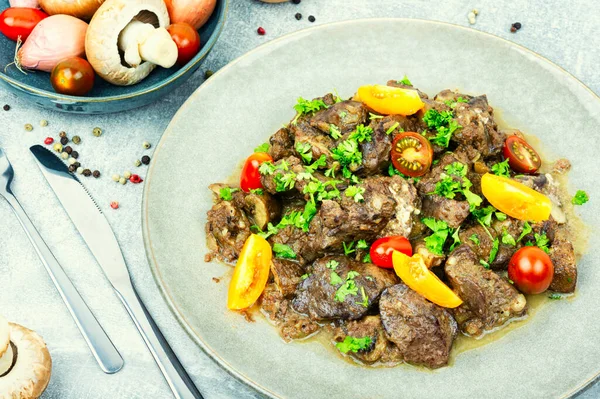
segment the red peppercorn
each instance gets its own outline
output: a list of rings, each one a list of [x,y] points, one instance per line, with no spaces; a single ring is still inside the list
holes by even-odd
[[[265,35],[266,32],[264,28],[263,27],[259,27],[257,30],[257,33],[260,35]]]
[[[117,201],[112,201],[110,204],[111,208],[114,209],[118,209],[119,207],[119,202]]]
[[[46,145],[49,145],[53,143],[54,141],[55,140],[51,137],[47,137],[44,141],[45,146]]]
[[[132,174],[129,179],[131,183],[138,184],[142,182],[143,182],[143,180],[140,176],[136,174]]]

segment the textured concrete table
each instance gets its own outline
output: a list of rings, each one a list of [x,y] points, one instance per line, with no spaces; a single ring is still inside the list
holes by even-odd
[[[6,202],[0,200],[0,276],[1,281],[0,312],[8,318],[38,331],[48,343],[54,362],[53,376],[44,398],[54,399],[107,398],[170,398],[170,391],[132,323],[90,254],[39,172],[27,150],[29,146],[63,130],[82,137],[81,158],[84,163],[103,172],[102,179],[86,179],[86,185],[104,210],[118,237],[135,284],[150,311],[200,389],[207,398],[249,398],[259,396],[221,369],[198,348],[180,327],[162,299],[149,270],[142,242],[141,225],[141,207],[142,185],[119,185],[110,180],[110,175],[130,170],[145,176],[146,167],[136,168],[132,163],[143,154],[142,141],[156,143],[176,110],[203,81],[203,69],[216,70],[256,46],[287,33],[312,25],[306,18],[314,14],[317,24],[348,19],[374,17],[403,17],[439,20],[467,26],[467,13],[474,7],[481,11],[473,28],[489,32],[519,43],[543,55],[572,73],[596,92],[600,94],[600,13],[596,0],[577,0],[565,6],[556,1],[449,0],[441,2],[418,0],[304,0],[298,6],[291,3],[269,5],[250,0],[231,0],[229,16],[221,38],[201,70],[183,87],[157,104],[135,111],[107,116],[74,116],[42,111],[4,92],[0,92],[0,105],[7,103],[13,106],[9,112],[0,111],[0,146],[4,147],[16,171],[14,190],[49,245],[125,358],[126,364],[121,372],[111,376],[103,374],[97,366],[56,291]],[[580,396],[586,398],[600,397],[600,387],[596,386]],[[523,28],[515,34],[509,32],[510,24],[521,21]],[[172,173],[186,173],[186,154],[181,154],[181,168]],[[99,138],[93,137],[91,131],[96,125],[106,132]],[[113,211],[108,205],[114,199],[121,203],[120,209]],[[260,25],[266,29],[266,36],[258,36],[255,31]],[[26,122],[34,125],[33,132],[26,132],[23,127]],[[39,127],[42,119],[50,121],[48,127]],[[297,21],[293,15],[302,12],[303,20]],[[477,71],[473,71],[473,79],[477,79]]]

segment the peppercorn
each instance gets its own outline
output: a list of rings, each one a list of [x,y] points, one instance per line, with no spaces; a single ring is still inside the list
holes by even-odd
[[[77,151],[73,150],[70,155],[72,155],[70,156],[76,159],[78,159],[79,155],[79,153]]]
[[[92,173],[90,169],[84,169],[82,173],[85,177],[87,177],[91,176]]]
[[[81,167],[78,167],[76,171],[77,171],[78,174],[83,174],[84,168],[80,166]]]
[[[70,157],[71,158],[68,158],[68,163],[71,165],[75,165],[73,164],[77,163],[76,159],[72,157]],[[64,152],[65,154],[67,153],[65,152]],[[68,154],[66,155],[68,156]]]
[[[76,172],[77,168],[78,167],[75,167],[74,163],[73,165],[69,165],[68,168],[69,172],[73,173]]]
[[[98,127],[95,127],[92,132],[94,136],[99,137],[102,135],[102,129]]]
[[[113,201],[110,203],[110,207],[115,210],[119,208],[119,202],[117,201]]]
[[[301,13],[297,13],[296,12],[295,17],[297,20],[301,20],[302,19],[302,15]]]
[[[132,175],[131,172],[127,171],[126,170],[123,174],[123,176],[125,179],[129,179],[131,176]]]
[[[9,106],[11,105],[5,104],[3,107],[3,108],[5,111],[9,111],[11,107]]]
[[[143,182],[143,180],[140,176],[136,174],[132,174],[129,179],[131,183],[138,184],[142,182]]]
[[[69,140],[66,136],[62,136],[64,137],[61,137],[60,142],[62,145],[66,145],[69,141]]]
[[[79,162],[76,162],[72,164],[77,168],[81,167],[81,164]]]
[[[142,145],[144,149],[148,149],[151,148],[151,144],[147,141],[144,141],[142,144]]]
[[[31,131],[33,130],[33,126],[32,125],[28,123],[29,124],[25,124],[24,127],[26,131]]]
[[[262,36],[263,34],[264,36],[266,32],[264,28],[263,27],[260,27],[257,29],[257,33]]]
[[[92,173],[93,177],[95,178],[99,178],[101,174],[98,170],[94,170]]]
[[[520,22],[516,22],[511,25],[510,31],[513,33],[521,29],[522,25]]]
[[[60,133],[59,131],[59,136],[60,138],[65,137],[66,137],[66,132],[62,131]]]
[[[292,0],[292,3],[295,4],[300,4],[301,0]]]
[[[120,176],[117,174],[113,174],[112,177],[111,177],[113,181],[118,182],[119,182]]]
[[[47,137],[44,141],[45,146],[46,145],[49,145],[53,143],[54,141],[55,140],[51,137]]]
[[[138,158],[134,163],[135,166],[137,167],[141,166],[142,163]]]
[[[119,182],[120,184],[125,185],[127,183],[127,179],[123,178],[125,177],[120,177]]]
[[[64,146],[64,151],[69,154],[71,154],[73,150],[71,146],[66,146],[65,148]]]
[[[76,136],[78,135],[74,136],[73,136],[71,140],[72,140],[73,143],[78,145],[79,143],[80,145],[81,140],[80,136]]]
[[[59,143],[55,143],[53,147],[54,150],[59,153],[62,152],[63,146]]]
[[[145,155],[141,158],[141,162],[145,165],[149,165],[151,158],[149,156]]]
[[[308,18],[309,22],[315,22],[316,18],[313,16],[311,14]]]
[[[48,126],[48,121],[44,119],[40,121],[40,125],[41,127],[45,127]]]
[[[210,78],[214,73],[212,70],[206,70],[204,76],[204,78],[205,80]]]
[[[60,155],[62,159],[67,160],[69,158],[69,154],[68,154],[65,152],[61,152],[61,154]]]

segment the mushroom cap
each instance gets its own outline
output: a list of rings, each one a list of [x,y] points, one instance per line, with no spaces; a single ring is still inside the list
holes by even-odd
[[[106,0],[98,10],[90,21],[86,36],[86,57],[98,75],[109,82],[120,86],[132,85],[142,80],[157,66],[149,62],[144,62],[135,68],[123,65],[117,43],[120,32],[142,11],[152,12],[157,18],[159,27],[167,27],[170,22],[166,6],[163,0]]]
[[[26,399],[33,398],[37,398],[42,395],[47,386],[50,379],[52,368],[52,361],[48,350],[43,340],[38,334],[33,331],[14,323],[8,323],[10,330],[10,340],[17,350],[17,358],[15,363],[9,373],[0,378],[0,399],[8,399],[21,398]]]
[[[90,20],[96,11],[105,0],[39,0],[41,8],[49,15],[62,14],[70,15],[86,21]]]
[[[9,346],[10,342],[10,330],[8,322],[1,314],[0,316],[0,358],[5,354]]]

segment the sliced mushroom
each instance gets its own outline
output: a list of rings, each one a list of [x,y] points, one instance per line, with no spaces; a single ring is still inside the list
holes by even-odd
[[[113,84],[123,86],[136,84],[146,77],[158,65],[169,68],[175,64],[178,54],[177,47],[170,35],[165,29],[170,23],[169,17],[165,4],[162,0],[107,0],[98,10],[90,22],[86,37],[86,53],[88,60],[96,72],[104,79]]]
[[[8,322],[0,315],[0,348],[7,347],[3,354],[0,350],[0,396],[8,398],[37,398],[42,395],[47,386],[50,379],[52,368],[52,361],[48,350],[43,340],[37,333],[17,324]],[[9,344],[5,345],[8,340]]]
[[[262,230],[266,228],[269,222],[271,222],[279,217],[281,213],[281,208],[279,202],[274,197],[267,193],[260,194],[251,194],[246,195],[244,200],[245,204],[244,209],[253,223]]]

